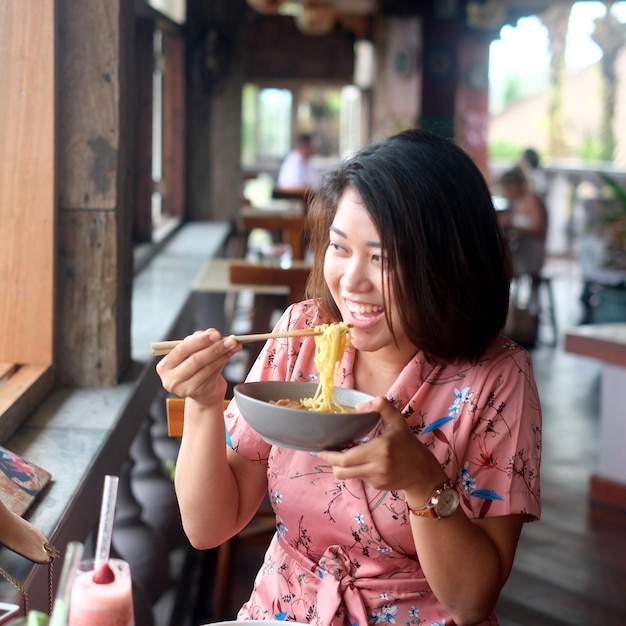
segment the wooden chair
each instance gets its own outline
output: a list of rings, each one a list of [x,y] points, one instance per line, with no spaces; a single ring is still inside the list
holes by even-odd
[[[251,263],[243,261],[229,263],[229,279],[232,284],[243,285],[285,285],[288,289],[287,303],[290,304],[301,301],[306,296],[306,285],[312,268],[308,265],[296,265],[286,268],[274,265]]]
[[[512,283],[511,298],[511,308],[528,312],[528,318],[534,319],[535,329],[535,339],[527,343],[527,347],[533,347],[539,339],[539,328],[542,323],[549,326],[551,333],[547,345],[555,347],[558,343],[558,329],[557,316],[552,281],[549,275],[541,273],[517,276]],[[517,341],[520,340],[511,333],[511,338]],[[527,342],[521,341],[523,346]]]
[[[266,496],[254,517],[245,528],[236,535],[222,544],[217,548],[213,596],[213,620],[222,620],[230,617],[228,613],[229,609],[231,590],[233,586],[232,577],[235,552],[240,545],[258,545],[262,543],[268,544],[276,529],[276,521],[274,512]],[[166,408],[168,432],[169,437],[181,437],[184,429],[184,398],[166,398]],[[224,406],[225,409],[230,401],[226,400]]]
[[[308,209],[315,195],[314,189],[308,188],[295,188],[291,189],[283,188],[275,188],[272,191],[272,198],[277,199],[285,199],[298,200],[303,202],[305,211]]]
[[[303,259],[306,246],[305,217],[304,213],[300,214],[286,213],[283,215],[277,212],[268,212],[264,215],[260,211],[254,214],[242,214],[239,219],[240,229],[245,233],[249,233],[254,229],[261,229],[266,230],[272,233],[277,233],[282,241],[290,245],[294,259]]]
[[[255,293],[252,313],[251,328],[252,333],[268,332],[271,328],[272,317],[277,310],[283,311],[289,304],[301,301],[306,296],[306,284],[311,270],[311,266],[301,263],[287,268],[271,265],[243,262],[234,262],[229,265],[229,278],[231,283],[235,285],[281,285],[288,288],[288,293],[283,295]],[[263,346],[258,342],[257,344],[250,344],[246,347],[248,354],[247,370],[253,364]]]

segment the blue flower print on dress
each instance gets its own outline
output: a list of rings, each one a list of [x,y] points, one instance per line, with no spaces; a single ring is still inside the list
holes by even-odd
[[[460,390],[456,388],[454,390],[454,400],[449,409],[449,415],[437,419],[423,430],[423,434],[426,434],[440,428],[447,423],[457,418],[461,410],[463,404],[469,402],[471,399],[470,387],[467,386]]]
[[[471,400],[470,387],[466,385],[462,390],[454,389],[454,394],[455,398],[453,403],[449,410],[451,417],[457,417],[459,414],[461,409],[461,405],[470,401]]]
[[[469,470],[469,464],[467,461],[459,471],[460,483],[467,496],[477,498],[486,501],[503,500],[503,498],[493,490],[483,489],[475,489],[476,483]]]
[[[474,478],[469,471],[468,467],[470,463],[465,463],[459,470],[460,477],[459,482],[465,492],[469,494],[475,489],[476,483]]]
[[[373,611],[370,616],[369,622],[372,624],[396,624],[395,616],[397,615],[398,611],[398,607],[394,605],[387,604],[382,607],[380,611]]]

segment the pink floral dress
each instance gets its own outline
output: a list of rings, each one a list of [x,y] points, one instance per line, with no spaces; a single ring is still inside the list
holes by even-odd
[[[225,414],[233,448],[244,457],[267,465],[268,491],[277,519],[277,531],[267,551],[249,600],[239,611],[239,620],[284,620],[326,626],[380,624],[451,626],[453,620],[431,591],[419,564],[402,491],[379,491],[359,480],[340,480],[312,453],[271,446],[246,424],[233,401]],[[476,365],[432,366],[417,352],[386,395],[403,414],[412,431],[436,455],[448,476],[456,482],[464,512],[471,518],[523,513],[528,521],[540,518],[539,472],[541,448],[541,409],[528,352],[501,336],[490,348],[484,358]],[[313,337],[269,341],[251,370],[248,380],[317,381]],[[325,323],[312,300],[289,307],[277,325],[278,330],[303,328]],[[336,377],[336,385],[353,387],[354,348],[349,347],[345,354]],[[498,624],[494,616],[484,624]]]

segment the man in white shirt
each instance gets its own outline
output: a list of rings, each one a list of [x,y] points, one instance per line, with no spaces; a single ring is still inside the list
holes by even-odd
[[[296,146],[285,158],[282,163],[279,172],[276,185],[277,189],[294,191],[299,190],[315,190],[319,187],[320,179],[319,174],[312,164],[310,158],[315,152],[312,135],[303,133],[298,136]]]

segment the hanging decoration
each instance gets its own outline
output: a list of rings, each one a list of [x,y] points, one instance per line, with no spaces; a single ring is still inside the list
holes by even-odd
[[[332,2],[328,0],[247,0],[248,5],[257,12],[269,15],[280,15],[293,17],[296,26],[303,34],[320,36],[327,34],[333,30],[337,19],[336,8]],[[361,3],[357,0],[355,4],[350,4],[352,8],[358,7],[361,13],[366,6],[371,9],[371,5]]]
[[[311,1],[302,4],[299,11],[295,14],[295,22],[297,27],[304,33],[308,35],[325,35],[332,31],[335,25],[336,15],[333,7],[325,2]]]
[[[484,0],[480,1],[468,1],[466,9],[467,19],[467,23],[469,27],[479,30],[488,30],[486,31],[498,30],[505,24],[507,17],[507,8],[504,0]]]
[[[285,0],[247,0],[248,5],[255,10],[261,13],[266,14],[278,14],[280,6],[285,3]]]

